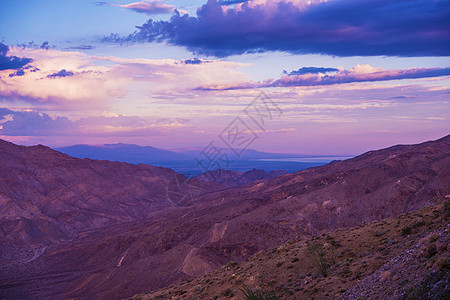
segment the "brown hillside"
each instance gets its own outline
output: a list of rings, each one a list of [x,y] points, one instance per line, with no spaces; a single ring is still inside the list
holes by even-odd
[[[333,231],[312,239],[287,242],[276,248],[259,252],[243,262],[232,262],[211,273],[189,281],[148,294],[137,295],[132,299],[245,299],[243,290],[246,286],[257,295],[272,292],[280,299],[448,299],[450,295],[450,248],[450,200],[443,205],[428,207],[416,212],[401,215],[397,218],[387,219],[351,228]],[[325,255],[324,260],[327,264],[325,277],[315,264],[316,255],[308,249],[307,243],[321,245]]]

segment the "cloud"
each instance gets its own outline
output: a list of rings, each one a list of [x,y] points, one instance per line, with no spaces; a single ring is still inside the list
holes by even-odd
[[[400,56],[450,56],[450,50],[450,7],[447,0],[428,1],[424,0],[411,1],[407,0],[374,0],[288,1],[251,1],[238,4],[233,8],[225,6],[215,0],[210,0],[197,10],[197,16],[182,15],[176,11],[169,21],[155,21],[151,19],[141,26],[137,26],[138,31],[124,38],[112,35],[103,40],[107,42],[166,42],[172,45],[185,47],[195,53],[220,57],[249,53],[272,51],[280,51],[298,54],[315,53],[342,56],[372,56],[377,55]]]
[[[204,62],[204,61],[201,60],[197,58],[192,58],[194,59],[189,59],[183,60],[183,63],[186,64],[200,64]]]
[[[133,80],[123,75],[109,72],[116,66],[97,65],[95,61],[85,54],[81,52],[23,48],[11,47],[11,52],[16,55],[30,57],[33,63],[22,68],[23,72],[11,73],[6,71],[0,71],[0,96],[3,101],[23,100],[29,103],[38,104],[46,103],[51,104],[55,107],[75,109],[77,107],[86,109],[104,106],[108,99],[127,95],[126,84]]]
[[[12,55],[31,57],[34,63],[14,72],[8,70],[0,71],[0,102],[12,102],[19,100],[57,110],[80,109],[106,110],[110,104],[120,98],[125,98],[129,93],[145,95],[145,98],[157,97],[161,95],[177,94],[186,95],[192,93],[192,89],[198,86],[209,85],[218,83],[225,84],[248,81],[249,77],[237,69],[250,64],[213,60],[203,60],[196,58],[183,60],[165,59],[127,59],[111,56],[93,56],[79,51],[63,51],[52,49],[47,50],[11,47]]]
[[[4,108],[0,107],[0,122],[1,122],[3,118],[4,120],[4,117],[13,113],[13,111],[7,108]]]
[[[0,135],[21,136],[28,136],[57,135],[67,131],[71,126],[71,121],[64,117],[51,118],[48,114],[35,112],[21,111],[10,111],[8,115],[12,116],[11,120],[4,122],[0,131]]]
[[[22,69],[18,70],[16,72],[9,74],[9,77],[19,76],[23,76],[25,73],[26,72]]]
[[[71,50],[90,50],[95,49],[95,47],[91,45],[80,45],[76,46],[67,47],[64,49]]]
[[[359,65],[347,70],[340,68],[336,74],[330,75],[321,72],[317,73],[290,74],[282,76],[280,79],[270,79],[260,82],[248,82],[232,85],[215,85],[198,87],[197,90],[223,90],[246,89],[274,87],[314,86],[318,86],[340,84],[362,82],[371,82],[395,80],[428,78],[433,77],[450,76],[450,68],[415,68],[403,70],[389,70],[381,68],[376,68],[369,65]]]
[[[226,6],[235,4],[244,3],[252,0],[226,0],[224,1],[218,1],[219,4],[223,6]]]
[[[47,78],[56,78],[67,77],[74,76],[74,73],[70,71],[65,71],[67,70],[63,69],[61,71],[48,75],[47,74]]]
[[[54,45],[50,45],[48,41],[44,41],[41,45],[37,44],[33,41],[29,41],[31,42],[18,44],[16,46],[24,49],[27,48],[40,49],[47,50],[54,49],[57,47]]]
[[[321,73],[336,72],[340,70],[335,68],[314,67],[303,67],[299,69],[289,72],[288,72],[285,70],[283,70],[283,74],[292,75],[314,74]]]
[[[39,48],[42,49],[43,49],[47,50],[56,48],[56,46],[54,46],[50,45],[48,41],[44,41]]]
[[[0,71],[3,70],[16,70],[20,69],[33,61],[31,58],[24,58],[26,57],[21,58],[16,56],[6,56],[9,51],[9,47],[6,45],[2,43],[0,43]]]
[[[113,6],[120,7],[132,10],[136,12],[150,15],[157,14],[170,14],[175,10],[175,6],[162,3],[159,1],[153,1],[149,2],[145,1],[146,2],[136,2],[122,5],[105,2],[97,2],[96,4],[99,6],[108,5]]]
[[[103,116],[93,116],[81,118],[74,121],[62,116],[57,116],[53,117],[46,113],[35,111],[14,111],[0,107],[0,135],[7,136],[110,136],[110,137],[159,135],[162,130],[166,130],[171,128],[167,123],[156,125],[144,119],[134,116],[125,116],[121,115],[105,117]]]

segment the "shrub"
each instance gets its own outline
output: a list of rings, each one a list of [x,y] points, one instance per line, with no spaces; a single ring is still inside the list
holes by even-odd
[[[449,217],[450,215],[450,200],[447,200],[444,204],[444,210],[446,217]]]
[[[327,277],[328,265],[328,264],[325,257],[325,253],[323,249],[323,245],[319,242],[315,242],[311,243],[307,242],[307,247],[308,251],[312,254],[314,264],[320,273],[325,277]]]
[[[240,290],[242,291],[244,295],[246,300],[277,300],[279,299],[275,293],[271,291],[263,291],[255,293],[249,287],[244,285],[242,289]]]
[[[408,225],[406,228],[405,226],[402,230],[402,235],[406,236],[407,235],[411,234],[412,230]]]
[[[436,264],[437,267],[442,270],[444,269],[448,269],[450,268],[449,259],[444,257],[442,257],[438,259],[435,264]]]
[[[226,267],[231,267],[229,268],[235,267],[240,263],[233,261],[229,261],[226,265]]]
[[[439,239],[439,235],[435,234],[431,235],[429,239],[432,243],[437,241]]]
[[[437,250],[436,245],[434,244],[429,244],[425,250],[424,253],[424,257],[429,258],[433,257],[434,256],[438,253]]]
[[[227,288],[222,294],[226,297],[230,297],[234,296],[234,295],[231,289],[229,288]]]

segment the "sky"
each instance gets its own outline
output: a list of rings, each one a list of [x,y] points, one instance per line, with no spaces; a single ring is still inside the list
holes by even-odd
[[[83,0],[1,0],[0,8],[0,138],[23,145],[43,144],[53,147],[82,144],[130,143],[168,149],[204,148],[208,145],[238,149],[248,148],[272,152],[323,155],[352,155],[397,144],[411,144],[439,138],[450,133],[450,2],[442,0],[333,0],[167,1],[163,0],[98,2]]]

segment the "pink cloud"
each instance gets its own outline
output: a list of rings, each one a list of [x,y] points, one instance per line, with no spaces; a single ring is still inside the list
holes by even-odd
[[[175,6],[166,4],[165,3],[161,3],[161,1],[144,1],[142,2],[136,2],[122,5],[105,2],[99,2],[100,5],[107,5],[120,7],[132,10],[139,13],[142,13],[150,15],[157,14],[169,14],[173,12],[176,8]]]
[[[60,108],[81,109],[105,109],[113,99],[126,97],[131,92],[146,95],[153,93],[187,92],[200,85],[209,85],[217,83],[229,84],[236,82],[249,80],[247,76],[238,69],[249,64],[220,61],[186,60],[195,63],[188,63],[184,60],[162,59],[126,59],[110,56],[90,56],[80,52],[68,51],[33,49],[11,48],[11,54],[29,57],[33,60],[29,69],[24,69],[19,75],[10,70],[0,70],[0,94],[7,101],[24,100],[30,103],[39,104],[48,103]]]
[[[414,68],[402,70],[389,70],[368,65],[358,65],[348,70],[340,68],[336,74],[316,73],[312,73],[297,75],[287,75],[283,76],[279,79],[270,79],[260,82],[244,82],[233,85],[221,84],[197,87],[196,90],[222,90],[245,89],[276,87],[312,86],[330,85],[363,82],[389,81],[393,80],[412,79],[429,78],[433,77],[450,76],[450,68]]]

